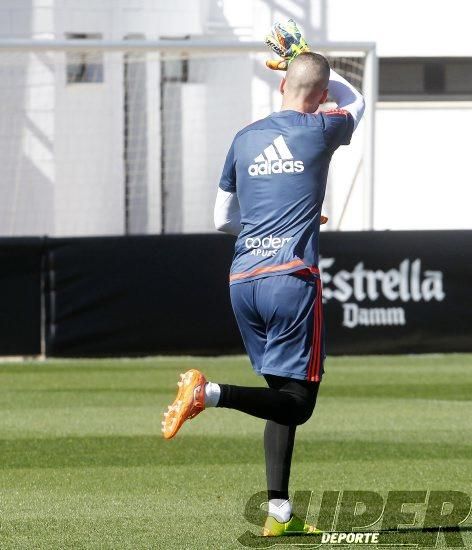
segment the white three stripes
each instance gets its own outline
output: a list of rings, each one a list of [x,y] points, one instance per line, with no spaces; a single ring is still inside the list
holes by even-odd
[[[283,160],[292,159],[293,159],[293,156],[288,148],[284,139],[282,135],[281,135],[274,140],[274,144],[277,148],[277,149]]]
[[[264,149],[265,158],[263,154],[258,155],[255,159],[255,162],[258,163],[266,161],[272,161],[279,160],[280,157],[283,160],[293,159],[293,156],[288,148],[282,134],[275,139],[271,145]]]
[[[264,153],[268,161],[274,161],[279,160],[279,158],[275,149],[273,145],[271,145],[264,149]]]

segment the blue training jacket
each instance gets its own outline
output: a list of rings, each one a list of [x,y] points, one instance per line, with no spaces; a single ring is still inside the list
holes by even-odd
[[[236,242],[230,277],[231,284],[297,271],[306,267],[318,275],[318,245],[321,209],[325,194],[329,164],[333,153],[341,145],[349,144],[353,131],[354,121],[349,112],[339,109],[317,114],[306,114],[290,110],[275,113],[246,127],[236,134],[227,156],[219,186],[223,190],[237,193],[241,214],[242,230]]]

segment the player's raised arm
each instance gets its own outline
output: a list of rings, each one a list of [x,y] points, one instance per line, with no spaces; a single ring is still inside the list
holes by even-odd
[[[277,70],[286,71],[289,65],[298,55],[310,51],[310,48],[293,20],[290,18],[286,24],[276,23],[273,27],[271,33],[266,37],[265,42],[281,59],[269,60],[266,63],[267,67],[273,70]],[[362,94],[358,91],[344,78],[331,68],[328,87],[329,95],[337,104],[339,108],[348,111],[352,116],[354,120],[354,129],[356,128],[364,112],[365,104]]]
[[[335,101],[339,108],[348,111],[352,116],[354,120],[354,129],[356,128],[365,110],[365,102],[362,94],[358,91],[344,78],[331,68],[329,82],[328,86],[329,96]]]

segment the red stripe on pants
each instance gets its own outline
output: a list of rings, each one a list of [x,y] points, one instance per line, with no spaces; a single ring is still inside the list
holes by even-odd
[[[307,377],[308,381],[320,381],[321,359],[321,349],[322,327],[323,318],[322,309],[322,288],[320,279],[316,279],[316,284],[317,288],[314,306],[314,319],[313,336],[311,356]]]

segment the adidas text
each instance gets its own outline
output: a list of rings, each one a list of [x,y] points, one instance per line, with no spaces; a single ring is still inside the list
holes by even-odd
[[[249,175],[253,176],[286,173],[300,173],[304,171],[304,166],[303,161],[283,160],[285,161],[279,159],[272,162],[264,162],[257,164],[253,164],[249,166],[248,171]]]
[[[248,172],[250,176],[256,176],[286,173],[299,173],[304,171],[304,165],[302,160],[293,160],[293,156],[283,136],[279,135],[273,142],[264,149],[262,153],[255,157],[254,164],[249,165]]]

